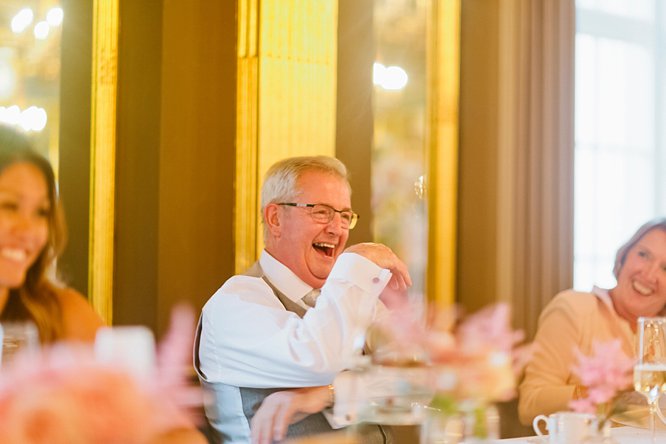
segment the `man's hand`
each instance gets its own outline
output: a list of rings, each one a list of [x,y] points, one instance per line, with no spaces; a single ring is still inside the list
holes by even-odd
[[[331,393],[328,386],[294,389],[275,392],[266,397],[257,411],[251,421],[251,430],[252,444],[268,444],[284,439],[289,425],[299,421],[311,414],[319,412],[331,404]]]
[[[370,260],[380,267],[390,270],[392,275],[389,285],[393,290],[404,290],[413,284],[407,267],[388,247],[382,244],[372,243],[360,243],[347,248],[344,252],[356,253]]]

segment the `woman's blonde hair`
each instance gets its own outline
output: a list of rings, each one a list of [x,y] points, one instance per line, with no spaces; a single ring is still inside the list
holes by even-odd
[[[43,157],[35,152],[27,138],[13,129],[0,125],[0,175],[9,166],[17,163],[26,162],[32,164],[40,170],[46,182],[49,202],[47,243],[34,262],[28,269],[23,284],[19,287],[10,289],[7,303],[0,315],[0,320],[13,321],[30,320],[35,323],[40,335],[40,340],[45,343],[51,342],[61,337],[63,332],[62,310],[57,297],[57,286],[48,276],[48,271],[64,247],[66,237],[64,219],[58,197],[54,173],[50,163]]]

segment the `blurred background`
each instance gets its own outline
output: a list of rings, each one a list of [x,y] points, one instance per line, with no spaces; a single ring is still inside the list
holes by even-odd
[[[500,299],[514,303],[517,324],[532,333],[539,310],[558,291],[568,287],[613,286],[611,270],[615,250],[641,222],[666,212],[666,87],[666,6],[659,0],[565,0],[558,2],[479,0],[327,0],[322,2],[261,0],[169,2],[161,0],[132,1],[2,0],[0,4],[0,121],[22,127],[57,168],[70,229],[70,246],[61,261],[62,277],[82,292],[91,293],[90,277],[105,270],[91,268],[91,178],[99,172],[93,162],[92,111],[99,79],[92,76],[94,57],[103,47],[110,51],[105,77],[116,89],[112,124],[114,166],[110,199],[115,210],[109,272],[113,290],[113,323],[141,323],[162,330],[170,306],[183,298],[200,307],[222,282],[254,257],[261,243],[256,200],[257,184],[270,162],[290,154],[335,154],[351,167],[354,207],[362,217],[350,240],[388,243],[408,263],[415,282],[413,297],[461,304],[471,310]],[[120,26],[104,31],[93,11],[97,5],[107,5]]]

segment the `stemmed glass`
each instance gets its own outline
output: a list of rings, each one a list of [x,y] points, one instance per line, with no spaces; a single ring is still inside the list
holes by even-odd
[[[637,331],[638,336],[637,349],[637,359],[634,369],[634,387],[636,391],[642,393],[647,399],[649,407],[650,419],[651,441],[655,444],[655,416],[657,412],[659,396],[666,390],[666,317],[639,317]]]
[[[7,366],[19,352],[24,353],[29,352],[33,352],[39,348],[39,336],[36,326],[31,322],[25,321],[23,322],[2,322],[0,325],[0,366]]]

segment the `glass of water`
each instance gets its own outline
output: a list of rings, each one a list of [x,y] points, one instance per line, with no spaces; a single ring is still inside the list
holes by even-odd
[[[39,335],[36,326],[30,321],[9,321],[0,323],[0,334],[2,346],[2,352],[0,355],[0,366],[5,367],[12,361],[19,352],[34,351],[39,347]]]

